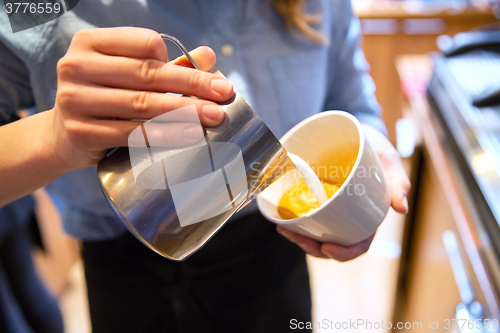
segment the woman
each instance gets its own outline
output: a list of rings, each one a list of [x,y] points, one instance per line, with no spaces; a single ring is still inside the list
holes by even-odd
[[[277,332],[289,330],[289,320],[310,321],[310,296],[304,251],[318,257],[348,260],[365,253],[373,237],[350,247],[326,244],[277,228],[287,239],[300,246],[302,250],[278,235],[273,226],[251,207],[235,217],[200,251],[182,263],[168,261],[145,248],[128,233],[106,203],[98,187],[93,166],[102,158],[108,148],[127,145],[128,134],[139,124],[131,119],[148,119],[188,104],[196,104],[203,126],[216,126],[224,119],[223,110],[216,104],[233,96],[233,84],[278,137],[300,121],[318,112],[335,108],[351,112],[369,129],[370,137],[392,182],[393,194],[392,206],[399,212],[406,213],[409,184],[396,151],[382,134],[384,127],[379,117],[373,83],[367,74],[363,55],[359,48],[359,23],[354,17],[348,0],[273,1],[273,7],[266,0],[201,1],[103,1],[82,1],[67,14],[42,26],[13,34],[6,23],[6,15],[1,13],[0,60],[0,104],[3,115],[34,103],[43,112],[0,128],[3,139],[0,184],[0,202],[7,202],[51,181],[49,192],[64,201],[62,209],[65,231],[85,241],[83,251],[94,332],[185,332],[200,331]],[[191,53],[204,72],[216,65],[232,82],[191,68],[184,57],[168,62],[167,48],[157,32],[164,32],[177,37],[190,49],[206,44]],[[140,28],[82,29],[131,25]],[[197,96],[204,100],[171,95],[166,92]]]

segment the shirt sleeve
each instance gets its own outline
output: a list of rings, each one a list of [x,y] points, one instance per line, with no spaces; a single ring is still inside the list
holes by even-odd
[[[16,56],[0,41],[0,126],[18,119],[16,115],[16,111],[30,107],[34,105],[34,100],[31,88],[28,70],[22,61]]]
[[[337,7],[337,20],[332,24],[336,25],[330,39],[329,75],[328,82],[328,91],[324,109],[327,110],[343,110],[351,113],[360,121],[370,124],[386,134],[386,128],[381,118],[381,109],[375,97],[375,85],[371,77],[368,73],[369,67],[362,50],[360,47],[361,37],[361,32],[359,19],[353,13],[350,0],[343,0],[341,1],[332,1],[332,6]]]

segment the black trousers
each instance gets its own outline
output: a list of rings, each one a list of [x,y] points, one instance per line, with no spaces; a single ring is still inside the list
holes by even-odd
[[[311,321],[311,302],[308,275],[304,252],[277,233],[273,224],[265,220],[258,212],[249,217],[229,223],[201,250],[183,262],[170,261],[148,249],[131,235],[127,234],[116,240],[95,242],[84,242],[83,251],[92,324],[94,333],[125,332],[284,332],[290,331],[290,320]]]

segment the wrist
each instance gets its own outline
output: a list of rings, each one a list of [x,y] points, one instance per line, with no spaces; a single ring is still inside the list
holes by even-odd
[[[61,142],[57,135],[55,113],[54,108],[37,114],[30,117],[37,124],[39,124],[40,132],[38,133],[37,140],[34,154],[36,161],[35,163],[45,167],[49,167],[53,170],[55,174],[61,175],[78,168],[76,166],[71,164],[70,162],[60,150]]]
[[[2,137],[0,144],[0,184],[0,206],[22,197],[51,182],[65,173],[72,170],[68,165],[59,159],[52,144],[51,121],[52,117],[50,111],[46,111],[0,127],[0,137]]]

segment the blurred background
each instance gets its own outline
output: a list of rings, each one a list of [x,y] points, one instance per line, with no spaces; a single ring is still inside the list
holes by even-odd
[[[500,88],[499,18],[497,2],[488,0],[353,0],[354,10],[360,18],[364,37],[363,48],[377,87],[377,98],[382,107],[390,138],[402,155],[413,185],[410,197],[410,214],[403,216],[391,211],[379,230],[368,254],[348,263],[309,258],[315,321],[347,322],[360,319],[374,323],[422,323],[423,327],[408,325],[402,331],[428,331],[429,322],[439,321],[439,332],[492,332],[496,330],[445,328],[445,320],[464,319],[485,323],[484,319],[499,320],[500,262],[500,233],[499,222],[500,187],[499,166],[500,112],[498,92]],[[35,193],[38,226],[44,250],[34,250],[35,264],[45,283],[57,298],[62,308],[66,333],[90,332],[84,277],[78,242],[62,233],[57,210],[42,189]],[[375,326],[342,331],[370,332],[395,331]],[[331,331],[317,327],[314,332]]]

